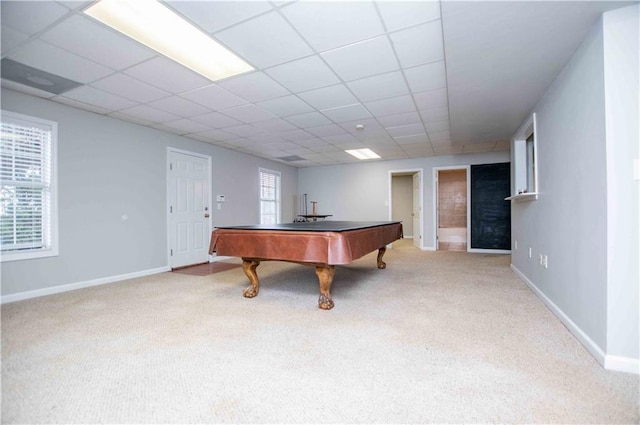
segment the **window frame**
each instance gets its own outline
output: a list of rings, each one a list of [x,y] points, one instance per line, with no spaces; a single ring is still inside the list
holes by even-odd
[[[9,251],[2,251],[0,246],[0,262],[6,262],[58,256],[59,252],[58,221],[58,180],[57,176],[58,164],[57,158],[58,150],[58,123],[53,121],[5,110],[0,110],[0,122],[18,122],[31,124],[35,127],[48,129],[50,133],[50,169],[49,195],[50,199],[49,204],[49,215],[48,219],[43,214],[42,221],[44,231],[48,233],[49,242],[49,246],[29,249]],[[50,227],[46,229],[47,221]]]
[[[275,203],[275,207],[276,212],[275,223],[281,223],[281,172],[264,168],[259,168],[258,178],[259,212],[259,220],[260,224],[272,224],[270,223],[263,223],[263,217],[268,214],[263,213],[263,202],[271,202]],[[262,197],[262,174],[269,174],[275,176],[276,183],[275,192],[275,199],[265,198]]]
[[[517,201],[522,200],[537,200],[539,194],[538,173],[539,165],[538,161],[537,126],[537,120],[536,113],[532,113],[516,133],[512,139],[512,195],[504,199]]]

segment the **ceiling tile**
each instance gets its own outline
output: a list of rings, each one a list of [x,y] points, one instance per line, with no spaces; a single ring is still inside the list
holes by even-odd
[[[300,93],[298,96],[319,110],[348,105],[358,103],[358,101],[344,84],[340,84]]]
[[[424,133],[420,134],[416,134],[399,136],[394,137],[394,139],[398,144],[402,145],[406,144],[429,143],[429,137]]]
[[[423,92],[413,94],[417,106],[419,110],[427,110],[445,108],[448,106],[448,96],[446,87],[439,89]]]
[[[295,96],[291,95],[269,100],[257,103],[258,105],[276,115],[280,117],[284,117],[313,111],[313,108]]]
[[[400,69],[391,45],[386,37],[382,36],[322,53],[321,55],[327,62],[332,69],[345,81],[349,81],[369,76]]]
[[[322,110],[321,112],[335,122],[339,123],[369,118],[371,117],[371,114],[364,108],[362,104],[357,103],[352,105],[343,106],[335,108],[327,109]]]
[[[446,121],[440,121],[428,123],[425,124],[428,131],[430,133],[440,132],[445,131],[449,131],[449,124],[448,120]]]
[[[168,1],[167,4],[192,22],[199,26],[207,32],[211,33],[222,29],[265,12],[273,8],[267,1]]]
[[[48,1],[2,1],[1,6],[1,27],[5,26],[29,35],[32,35],[44,29],[68,13],[68,9],[54,2]]]
[[[88,86],[82,86],[64,93],[64,97],[76,100],[96,106],[111,111],[115,111],[131,107],[137,104],[135,102],[125,98]]]
[[[144,103],[169,96],[169,93],[124,74],[117,73],[90,84],[94,87],[132,100]]]
[[[152,59],[132,67],[124,71],[126,74],[145,82],[175,94],[191,90],[211,84],[211,81],[181,65],[164,57],[159,56]]]
[[[382,16],[388,31],[393,31],[401,28],[405,28],[420,23],[440,18],[440,1],[381,1],[377,3]]]
[[[1,33],[0,37],[1,47],[1,51],[2,55],[4,55],[17,46],[28,39],[30,37],[25,33],[21,32],[5,26],[1,26],[0,29]]]
[[[238,136],[245,137],[254,136],[262,134],[268,134],[263,130],[258,129],[248,124],[242,124],[237,126],[229,127],[225,128],[224,131]]]
[[[440,132],[428,132],[429,138],[432,142],[445,141],[450,141],[451,139],[450,132],[448,131],[444,131]]]
[[[416,124],[411,124],[386,128],[387,131],[394,139],[400,136],[425,135],[426,131],[424,127],[420,122]]]
[[[322,125],[330,124],[332,122],[323,115],[318,112],[310,112],[304,114],[294,115],[287,117],[286,120],[299,127],[314,127]]]
[[[120,114],[128,115],[146,121],[150,122],[155,123],[165,122],[175,120],[180,118],[179,116],[145,105],[141,105],[119,111]]]
[[[228,127],[241,124],[241,122],[235,119],[218,112],[212,112],[206,114],[190,117],[195,121],[217,129]]]
[[[306,56],[314,53],[306,43],[277,12],[270,12],[217,33],[216,38],[223,42],[226,46],[246,59],[249,63],[262,68],[276,65]]]
[[[441,60],[444,60],[444,56],[441,21],[437,20],[419,26],[402,30],[391,34],[390,37],[399,60],[402,67],[408,67]]]
[[[463,146],[444,146],[442,147],[434,147],[434,151],[435,155],[451,155],[458,154],[462,153]]]
[[[221,87],[251,102],[254,102],[279,97],[290,94],[290,92],[267,75],[261,72],[253,72],[248,74],[244,74],[220,81],[217,84]]]
[[[444,61],[436,62],[407,69],[404,71],[409,85],[412,91],[417,92],[442,88],[446,86],[446,77]]]
[[[281,119],[273,119],[275,120],[264,121],[253,123],[254,127],[267,131],[275,133],[278,133],[295,130],[297,127],[286,121]]]
[[[352,91],[362,102],[366,102],[376,100],[408,94],[409,90],[402,74],[399,70],[394,72],[387,73],[352,81],[346,84]]]
[[[410,95],[405,95],[396,97],[380,100],[365,103],[366,108],[375,116],[383,116],[400,113],[413,112],[416,110],[413,100]]]
[[[178,96],[172,96],[148,103],[149,106],[174,114],[181,117],[187,117],[193,115],[201,115],[210,112],[207,108]]]
[[[382,116],[377,117],[378,121],[385,127],[391,127],[412,124],[420,123],[421,119],[419,114],[416,112],[410,112],[406,113],[398,114]]]
[[[335,124],[331,124],[327,125],[310,128],[308,128],[305,130],[318,137],[324,137],[337,135],[344,134],[345,130],[339,126]]]
[[[438,108],[426,110],[420,110],[419,112],[423,119],[425,123],[440,121],[447,120],[449,119],[449,115],[448,108],[444,107],[442,108]]]
[[[103,66],[47,43],[38,40],[34,40],[9,55],[9,58],[26,65],[66,78],[82,83],[89,83],[113,73],[112,70]]]
[[[312,46],[317,51],[323,51],[352,43],[384,33],[384,29],[373,4],[369,2],[298,2],[281,9],[282,13]]]
[[[216,85],[211,85],[181,94],[181,96],[194,101],[215,111],[220,111],[220,110],[242,105],[248,103],[247,101],[231,93]]]
[[[351,134],[345,133],[340,135],[324,137],[323,139],[327,142],[335,146],[340,146],[346,144],[352,144],[360,141]]]
[[[173,121],[166,122],[162,123],[166,126],[179,130],[183,133],[181,134],[204,132],[202,131],[210,130],[210,127],[207,126],[189,119],[180,119]]]
[[[286,140],[294,142],[303,140],[307,140],[313,138],[313,135],[312,135],[305,131],[300,129],[290,131],[281,133],[278,135]]]
[[[319,56],[315,55],[277,66],[264,71],[281,84],[290,90],[295,93],[339,83],[340,81],[330,68],[324,62]]]
[[[251,104],[223,110],[223,113],[232,117],[242,122],[247,123],[251,123],[261,121],[266,121],[271,120],[276,118],[274,115],[257,106],[253,104]]]
[[[102,24],[79,15],[75,15],[45,33],[41,38],[46,41],[105,66],[119,70],[149,59],[155,56],[155,52],[139,43],[114,31]]]
[[[197,136],[201,138],[205,138],[208,140],[224,141],[227,142],[233,140],[238,139],[238,136],[222,130],[211,130],[198,133],[197,132]]]
[[[377,138],[390,139],[390,137],[384,128],[374,119],[365,119],[348,122],[340,123],[340,126],[345,130],[353,135],[360,140],[371,138]],[[361,124],[365,127],[362,129],[356,128],[356,126]]]

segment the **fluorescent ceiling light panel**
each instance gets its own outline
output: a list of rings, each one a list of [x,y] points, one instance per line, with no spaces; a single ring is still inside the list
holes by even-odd
[[[101,0],[85,10],[84,13],[149,47],[211,80],[215,81],[235,75],[251,71],[253,67],[248,64],[207,35],[157,1],[153,0]]]
[[[381,157],[370,149],[366,148],[364,149],[345,150],[345,152],[361,160],[374,159],[381,158]]]

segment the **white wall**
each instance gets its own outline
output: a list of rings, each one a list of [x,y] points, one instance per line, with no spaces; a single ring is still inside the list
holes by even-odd
[[[435,224],[433,206],[433,167],[459,166],[505,162],[509,162],[509,151],[474,154],[466,154],[402,160],[366,162],[342,165],[307,168],[299,169],[299,193],[307,193],[310,200],[318,200],[318,209],[320,214],[333,214],[332,220],[345,220],[376,221],[389,219],[389,171],[422,169],[424,209],[423,220],[423,249],[434,249],[434,228]]]
[[[605,57],[611,53],[611,46],[603,41],[622,16],[634,12],[624,9],[613,13],[617,18],[605,18],[605,31],[602,19],[598,22],[533,110],[537,113],[537,138],[539,185],[539,200],[512,204],[512,267],[529,283],[602,364],[614,345],[616,355],[638,363],[638,280],[637,183],[631,182],[632,150],[637,155],[637,99],[637,10],[636,15],[635,47],[629,38],[621,51],[605,63]],[[626,62],[619,62],[627,54],[635,65],[635,87],[626,80],[614,82]],[[631,105],[609,97],[612,90],[630,95],[629,102],[635,102],[635,116],[617,115]],[[540,253],[548,256],[548,269],[541,267],[537,262]],[[625,138],[612,140],[611,134],[623,129]],[[622,235],[627,242],[619,247],[610,246]],[[617,230],[611,227],[615,221],[622,227]],[[533,258],[528,258],[528,247],[533,250]],[[605,79],[605,69],[613,74]],[[614,271],[610,267],[622,267]]]
[[[167,267],[166,163],[168,146],[212,156],[212,196],[224,193],[226,200],[222,210],[212,209],[213,225],[250,224],[259,221],[258,168],[263,167],[280,171],[282,175],[282,217],[290,222],[294,219],[297,191],[297,169],[292,167],[115,119],[73,108],[43,99],[2,89],[2,109],[51,120],[58,122],[58,174],[60,255],[55,257],[1,263],[2,296]],[[120,219],[123,214],[129,215],[127,222]]]
[[[634,6],[605,13],[603,17],[604,31],[604,67],[606,122],[607,214],[608,239],[607,244],[607,356],[640,359],[639,326],[640,320],[639,315],[640,249],[640,207],[639,182],[634,180],[632,159],[639,158],[639,144],[640,136],[638,120],[639,114],[640,6]]]

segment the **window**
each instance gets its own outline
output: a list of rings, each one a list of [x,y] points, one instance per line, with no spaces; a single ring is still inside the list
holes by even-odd
[[[2,110],[0,142],[0,254],[2,262],[57,255],[57,230],[56,161],[57,123]]]
[[[532,200],[538,198],[537,153],[536,115],[534,112],[525,123],[520,128],[512,140],[512,155],[513,167],[512,196],[506,199],[521,200]]]
[[[280,222],[280,172],[268,170],[260,168],[259,172],[260,190],[260,224],[275,224]]]

